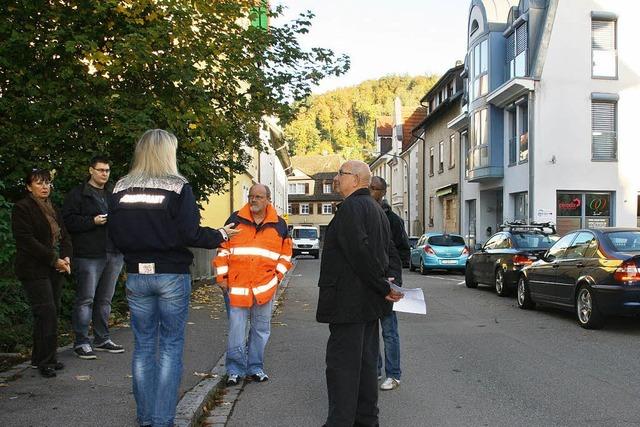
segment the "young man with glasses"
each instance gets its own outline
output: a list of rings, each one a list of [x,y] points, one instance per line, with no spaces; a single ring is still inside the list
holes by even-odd
[[[108,183],[110,175],[110,162],[105,156],[97,156],[91,159],[89,170],[89,179],[71,190],[66,197],[63,208],[63,216],[65,224],[72,237],[74,270],[76,281],[76,295],[72,315],[72,324],[75,335],[74,350],[79,358],[87,360],[97,358],[94,350],[116,353],[124,353],[124,348],[111,340],[109,332],[109,318],[111,310],[111,303],[117,281],[123,265],[123,256],[110,241],[107,230],[109,199],[112,189]],[[89,337],[89,324],[93,320],[93,347]]]
[[[410,249],[407,235],[405,231],[403,221],[398,215],[394,213],[384,199],[387,188],[387,183],[382,177],[373,176],[369,188],[372,197],[379,203],[389,220],[392,241],[396,250],[394,256],[390,256],[389,263],[389,274],[398,286],[402,286],[402,265],[404,261],[408,261],[410,254]],[[385,354],[384,363],[386,378],[380,386],[380,390],[392,390],[399,387],[401,374],[400,363],[400,348],[397,319],[395,311],[392,312],[380,319]],[[382,367],[382,356],[378,356],[378,378],[381,379]]]

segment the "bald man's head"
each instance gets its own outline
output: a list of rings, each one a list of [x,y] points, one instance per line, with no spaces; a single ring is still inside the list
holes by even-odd
[[[368,188],[371,178],[371,173],[368,165],[362,161],[356,160],[351,160],[344,163],[341,167],[336,177],[339,183],[339,192],[346,198],[355,191],[362,188]]]

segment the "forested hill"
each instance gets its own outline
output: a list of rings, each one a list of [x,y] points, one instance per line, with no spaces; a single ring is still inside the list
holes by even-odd
[[[421,99],[438,79],[437,76],[389,76],[374,80],[369,80],[355,86],[343,88],[310,97],[296,119],[285,128],[285,134],[293,154],[298,155],[328,153],[337,153],[348,159],[367,159],[370,155],[373,145],[375,119],[380,116],[393,114],[393,104],[396,96],[400,97],[404,111],[409,107],[417,107]]]

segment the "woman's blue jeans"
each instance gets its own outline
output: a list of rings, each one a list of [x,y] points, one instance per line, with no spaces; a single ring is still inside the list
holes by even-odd
[[[139,424],[157,427],[173,425],[178,392],[182,374],[183,360],[184,334],[191,290],[191,278],[189,274],[128,274],[126,286],[129,306],[131,314],[131,324],[135,341],[132,363],[133,391],[137,406],[137,416]]]

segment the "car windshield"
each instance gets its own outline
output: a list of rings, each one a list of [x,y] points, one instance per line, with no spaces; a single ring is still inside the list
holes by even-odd
[[[605,234],[608,239],[617,251],[624,252],[640,252],[640,231],[619,231],[615,232],[611,232]]]
[[[551,235],[547,235],[539,233],[512,233],[512,240],[517,248],[540,249],[547,249],[551,247],[557,240],[556,236]]]
[[[317,237],[317,231],[318,230],[309,228],[310,229],[294,229],[292,234],[292,238],[303,239],[316,239]]]
[[[435,246],[465,246],[465,241],[461,236],[451,235],[438,235],[436,236],[431,236],[428,240],[428,244]]]

